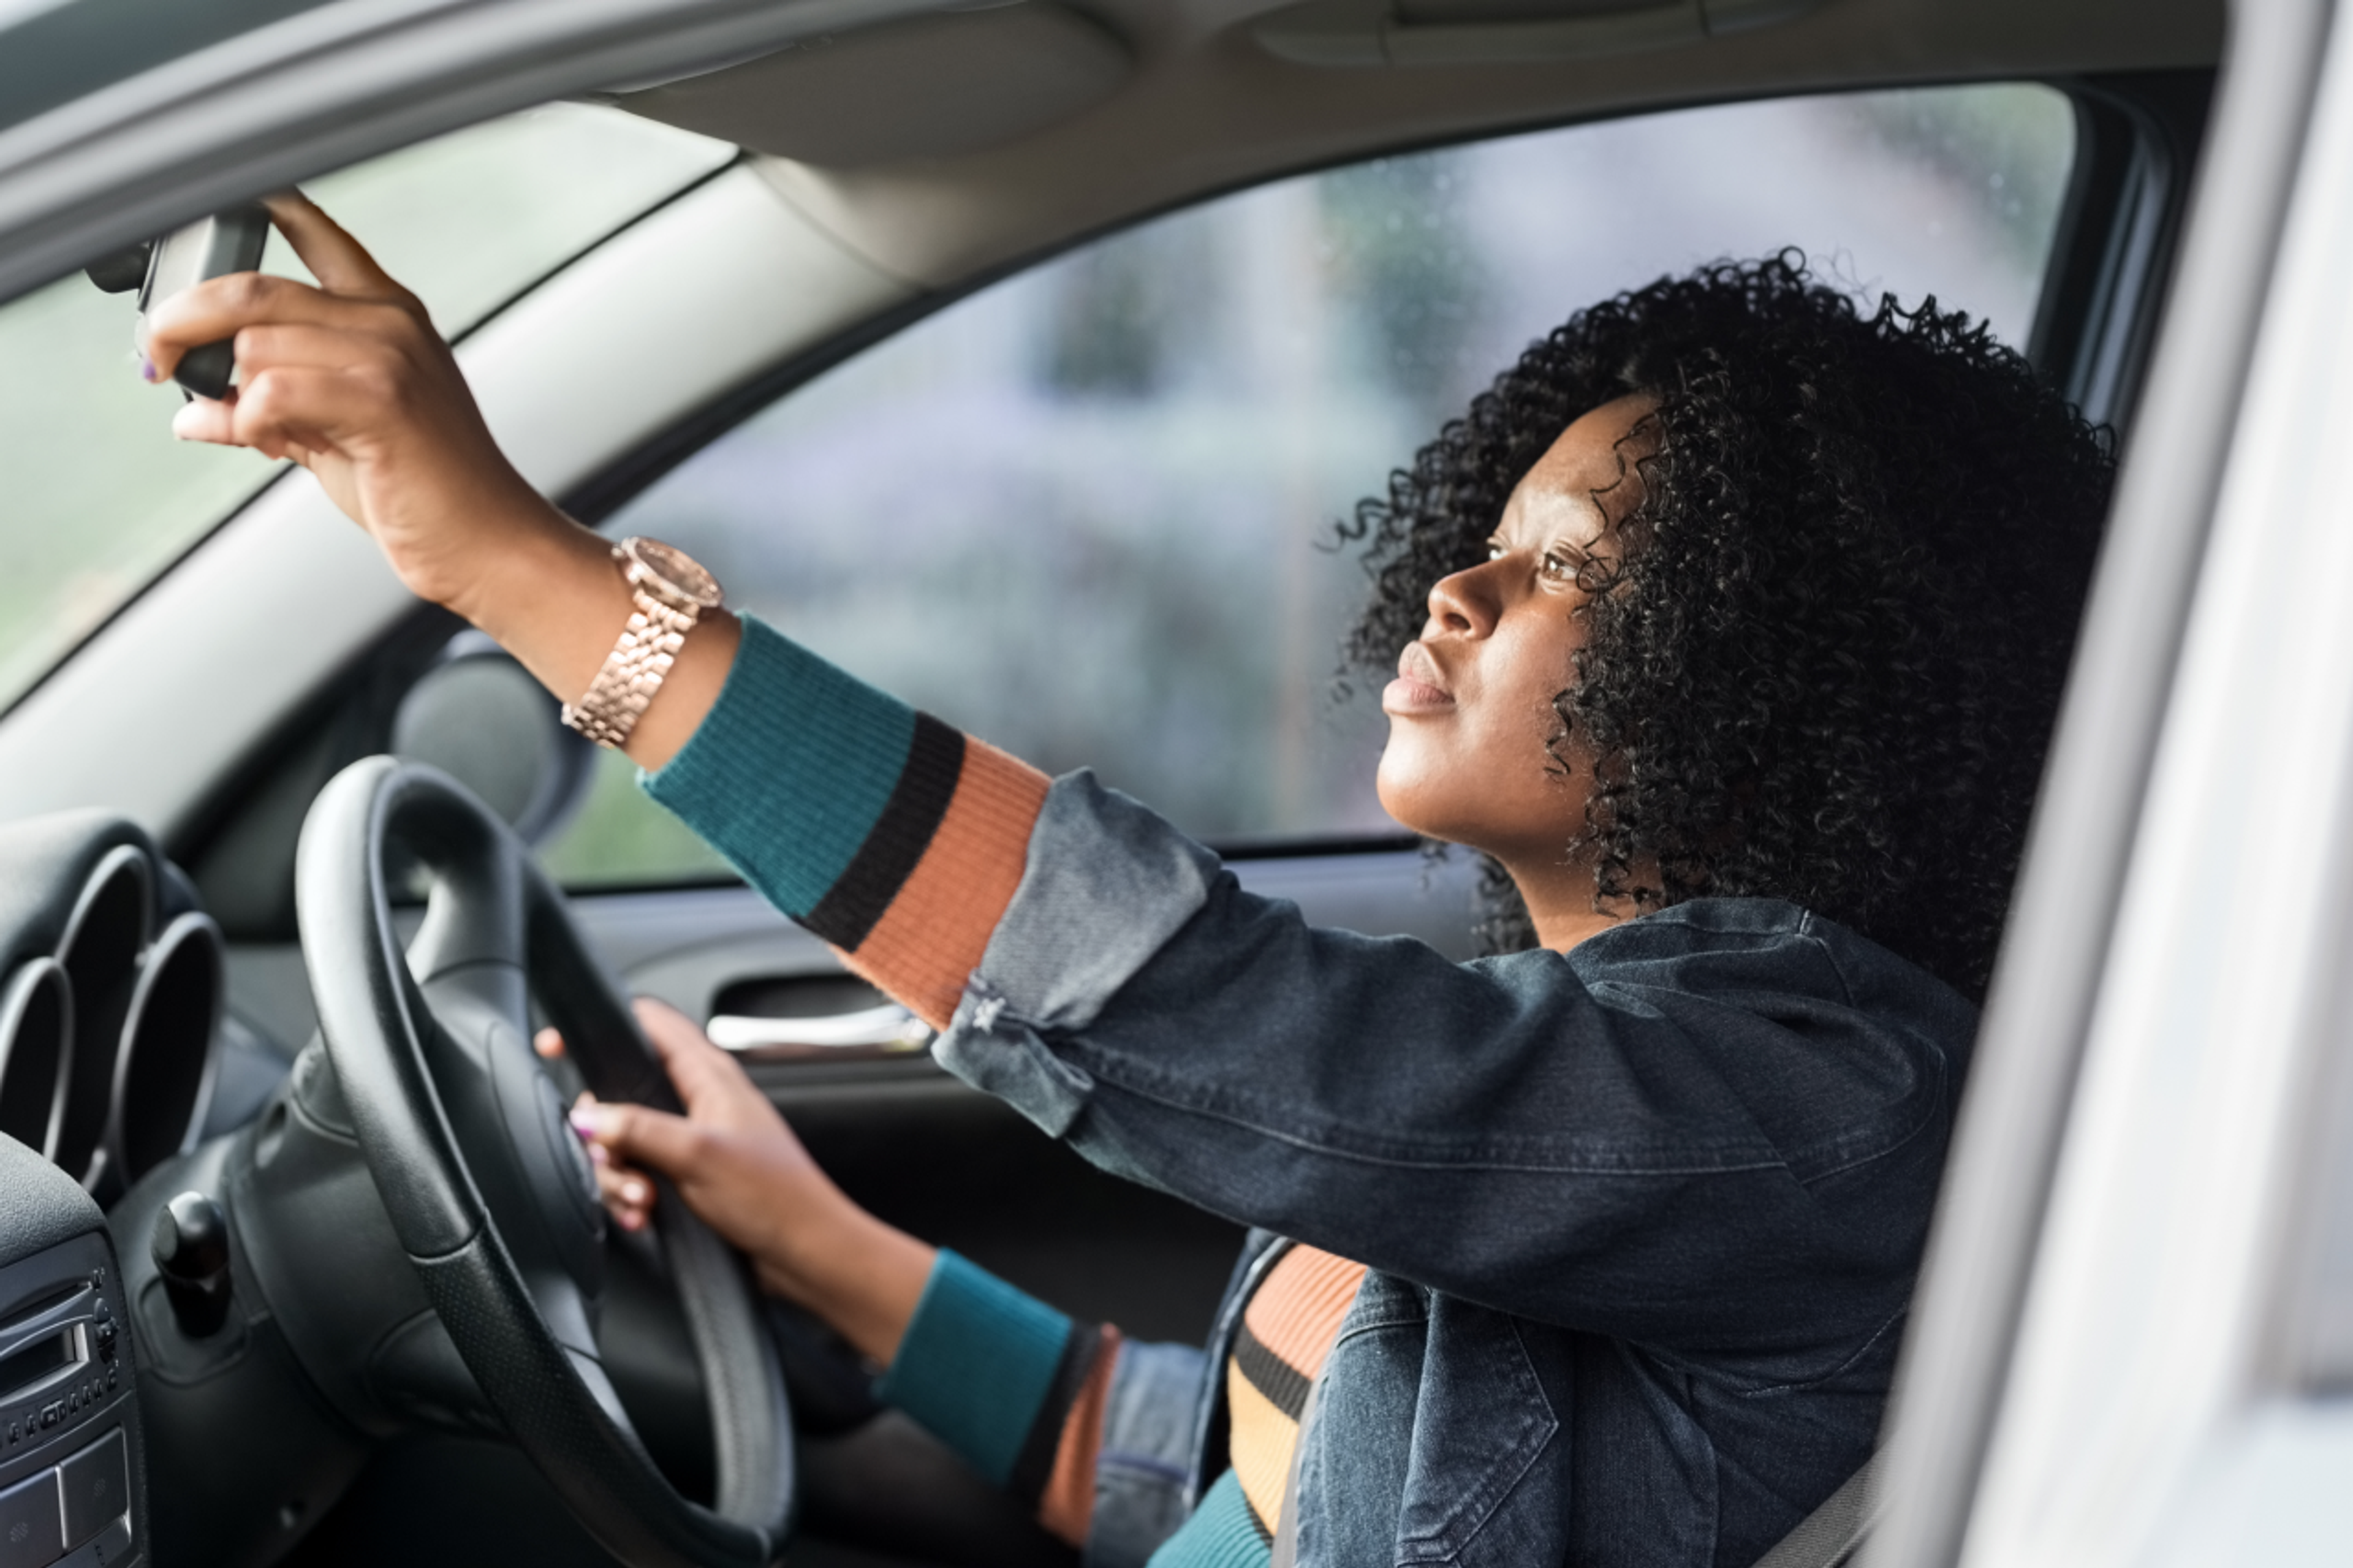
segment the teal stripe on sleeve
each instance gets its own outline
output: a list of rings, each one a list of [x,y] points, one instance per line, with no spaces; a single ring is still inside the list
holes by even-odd
[[[746,616],[742,642],[719,699],[685,746],[658,772],[643,777],[645,789],[731,860],[778,909],[797,919],[812,911],[852,862],[892,795],[913,741],[915,711]]]
[[[1252,1513],[1235,1471],[1229,1468],[1205,1492],[1194,1512],[1151,1556],[1146,1568],[1270,1568],[1272,1545]]]
[[[995,1485],[1007,1484],[1041,1407],[1052,1391],[1056,1372],[1072,1327],[1071,1320],[947,1249],[942,1249],[892,1365],[877,1385],[877,1395],[923,1425]]]

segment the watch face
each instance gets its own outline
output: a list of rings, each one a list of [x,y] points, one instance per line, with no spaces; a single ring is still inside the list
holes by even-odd
[[[720,605],[723,597],[720,585],[708,571],[682,552],[659,541],[639,537],[625,541],[622,548],[676,596],[709,609]]]

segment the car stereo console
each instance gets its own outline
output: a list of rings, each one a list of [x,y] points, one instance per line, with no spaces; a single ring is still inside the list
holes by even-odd
[[[112,1568],[146,1559],[143,1470],[129,1314],[121,1310],[121,1278],[102,1216],[78,1184],[15,1141],[0,1136],[0,1568]]]

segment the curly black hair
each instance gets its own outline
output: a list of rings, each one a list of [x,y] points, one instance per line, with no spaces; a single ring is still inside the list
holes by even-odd
[[[1653,910],[1706,895],[1785,898],[1877,941],[1976,998],[1988,978],[2100,534],[2113,475],[2112,445],[1987,328],[1929,300],[1909,311],[1886,297],[1868,312],[1791,253],[1662,279],[1588,308],[1535,344],[1342,527],[1363,549],[1375,592],[1345,647],[1351,663],[1384,672],[1423,626],[1432,584],[1481,560],[1510,491],[1576,417],[1631,392],[1656,398],[1657,452],[1641,460],[1647,499],[1618,525],[1628,542],[1615,581],[1583,607],[1590,629],[1555,700],[1560,728],[1530,740],[1565,768],[1569,734],[1595,778],[1582,827],[1562,847],[1594,861],[1596,906]],[[1494,950],[1533,945],[1534,934],[1500,867],[1489,862],[1488,886],[1504,897],[1482,933]]]

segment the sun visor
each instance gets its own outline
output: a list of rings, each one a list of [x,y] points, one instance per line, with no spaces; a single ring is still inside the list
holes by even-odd
[[[1016,141],[1071,117],[1117,92],[1134,69],[1128,47],[1103,26],[1059,5],[1024,2],[944,13],[806,42],[708,73],[610,96],[609,101],[648,117],[763,152],[825,167],[846,168],[957,155]]]

